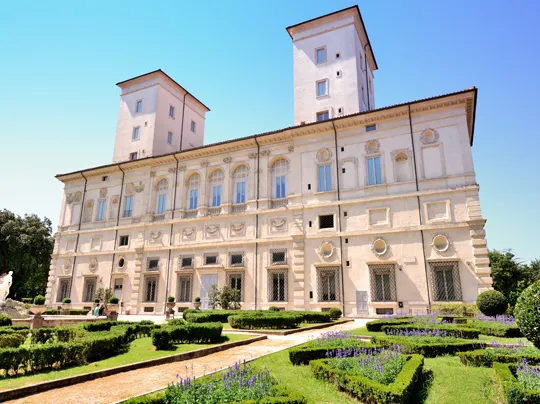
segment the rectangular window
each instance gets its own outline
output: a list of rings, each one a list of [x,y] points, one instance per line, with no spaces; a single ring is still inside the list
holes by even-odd
[[[316,83],[316,91],[317,97],[326,96],[327,94],[327,80],[321,80]]]
[[[167,142],[170,146],[172,143],[172,139],[173,135],[172,132],[168,132],[167,138]]]
[[[170,106],[169,111],[169,116],[172,118],[174,118],[174,114],[175,110],[174,106]]]
[[[205,254],[205,265],[216,265],[218,262],[218,255],[216,254]]]
[[[316,118],[317,116],[317,121],[324,121],[329,119],[329,112],[327,111],[320,111],[322,112],[318,112]]]
[[[107,200],[100,200],[98,204],[98,212],[97,221],[102,221],[105,219],[106,201]]]
[[[243,267],[244,265],[243,260],[244,262],[244,257],[243,253],[232,253],[230,256],[230,266],[236,266]]]
[[[238,290],[240,293],[240,300],[242,301],[244,300],[243,293],[243,274],[241,273],[227,273],[226,276],[226,284],[232,289]]]
[[[132,161],[136,160],[138,156],[137,152],[132,152],[134,153],[130,153],[130,160]]]
[[[57,302],[61,302],[65,298],[69,298],[70,296],[70,279],[60,279],[58,286],[57,298]]]
[[[213,186],[212,191],[212,205],[210,205],[214,207],[216,206],[220,206],[221,204],[221,200],[222,186],[220,185],[218,186]]]
[[[196,131],[196,122],[192,120],[191,123],[191,132],[195,133]]]
[[[236,185],[236,203],[238,204],[245,203],[246,201],[246,182],[238,182]]]
[[[124,208],[124,212],[123,217],[130,217],[132,216],[133,206],[133,196],[131,195],[132,196],[127,196],[125,199]]]
[[[160,262],[159,258],[148,258],[147,263],[147,270],[151,271],[155,271],[159,270],[159,266]]]
[[[192,280],[191,276],[178,276],[177,295],[177,302],[191,302]]]
[[[158,197],[157,205],[156,210],[156,214],[161,214],[165,212],[166,210],[166,204],[167,194],[160,194]]]
[[[378,264],[376,265],[369,265],[371,290],[371,300],[376,302],[393,301],[397,301],[396,294],[395,273],[394,264]]]
[[[327,164],[325,165],[320,165],[318,168],[318,188],[319,192],[331,191],[332,189],[331,176],[331,164]]]
[[[271,260],[271,264],[274,265],[285,265],[287,262],[286,258],[287,250],[288,249],[273,249],[275,250],[270,250]]]
[[[150,277],[146,277],[145,280],[144,301],[147,302],[156,302],[157,300],[157,292],[158,282],[159,278],[156,276],[152,276]]]
[[[190,190],[189,207],[190,211],[191,210],[197,209],[198,205],[198,190],[194,189],[196,190]]]
[[[119,246],[128,246],[129,244],[129,235],[121,235],[119,239]]]
[[[367,159],[368,171],[368,185],[373,185],[382,184],[382,177],[381,172],[380,157],[372,157]]]
[[[376,124],[371,124],[373,125],[369,125],[365,126],[365,130],[366,132],[375,131],[377,128]]]
[[[286,196],[286,176],[278,176],[280,177],[276,177],[276,194],[275,198],[278,199],[285,198]]]
[[[180,259],[180,267],[184,269],[193,268],[193,256],[181,256]]]
[[[434,301],[459,301],[462,299],[461,292],[461,287],[458,262],[454,261],[449,262],[433,262],[429,263],[431,270],[431,282],[433,297]]]
[[[326,62],[326,49],[324,48],[319,48],[317,49],[316,50],[316,63],[318,64]]]
[[[136,113],[141,113],[142,111],[142,100],[137,100],[136,103]]]
[[[139,128],[138,126],[133,128],[132,139],[133,141],[139,140],[140,136],[140,126]]]
[[[328,268],[319,268],[317,273],[318,287],[318,301],[339,301],[339,284],[338,267],[330,267]]]
[[[334,215],[330,214],[332,215],[320,215],[319,218],[319,228],[321,229],[334,228]]]
[[[97,278],[86,278],[84,282],[83,293],[83,302],[93,302],[95,295],[97,280]]]
[[[287,301],[287,284],[288,272],[285,270],[273,270],[268,272],[268,301],[281,301],[279,302]]]

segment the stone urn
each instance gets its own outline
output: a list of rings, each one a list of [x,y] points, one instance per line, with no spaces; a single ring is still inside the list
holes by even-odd
[[[196,300],[193,304],[193,307],[198,310],[198,308],[199,310],[201,306],[201,302],[199,301],[197,302]]]
[[[44,305],[32,305],[31,308],[31,310],[35,317],[36,316],[40,316],[40,318],[45,311],[46,311],[47,307]]]
[[[104,311],[107,316],[108,320],[112,321],[116,321],[118,318],[118,314],[119,306],[121,306],[117,303],[108,303],[104,309]]]
[[[166,313],[166,319],[168,320],[174,313],[174,308],[176,304],[174,301],[172,302],[167,302],[166,305],[167,308]]]
[[[69,315],[70,309],[72,307],[71,303],[62,303],[61,310],[61,314],[64,315]]]

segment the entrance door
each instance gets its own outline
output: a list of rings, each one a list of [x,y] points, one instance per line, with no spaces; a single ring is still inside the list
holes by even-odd
[[[217,286],[218,278],[217,274],[208,274],[206,275],[202,275],[201,280],[201,290],[200,294],[201,302],[201,309],[208,309],[208,294],[211,290],[213,285]]]
[[[357,314],[367,314],[369,310],[368,309],[368,298],[367,291],[356,291],[356,298]]]
[[[114,296],[116,296],[119,300],[123,300],[122,299],[123,279],[121,278],[114,280]]]

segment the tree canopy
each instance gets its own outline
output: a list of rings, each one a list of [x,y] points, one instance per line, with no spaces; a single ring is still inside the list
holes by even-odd
[[[0,210],[0,274],[3,275],[13,270],[13,283],[11,287],[9,297],[19,300],[24,297],[33,297],[39,294],[45,294],[50,263],[54,242],[51,221],[47,218],[41,219],[36,215],[26,215],[22,217],[7,210]]]

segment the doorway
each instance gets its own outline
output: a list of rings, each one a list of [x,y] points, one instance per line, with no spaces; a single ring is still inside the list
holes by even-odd
[[[201,276],[201,290],[200,294],[201,302],[201,309],[209,309],[208,300],[208,295],[212,288],[212,284],[217,286],[218,278],[217,274],[207,274]]]

